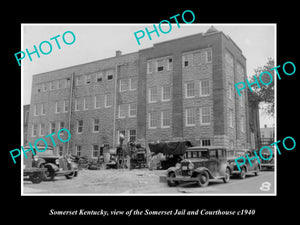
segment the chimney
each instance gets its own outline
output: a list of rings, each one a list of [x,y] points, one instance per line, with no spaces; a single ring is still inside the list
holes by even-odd
[[[121,56],[122,52],[119,50],[117,50],[116,53],[116,57],[119,56]]]

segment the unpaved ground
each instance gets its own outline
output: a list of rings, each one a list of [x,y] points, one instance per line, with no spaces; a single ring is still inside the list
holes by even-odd
[[[248,175],[246,179],[241,180],[233,177],[226,185],[222,180],[212,180],[208,186],[203,188],[189,184],[182,184],[176,187],[168,187],[166,183],[159,183],[159,176],[165,174],[165,171],[159,170],[137,169],[133,170],[111,169],[107,170],[80,170],[78,177],[68,180],[64,176],[60,177],[56,177],[54,181],[46,182],[42,182],[39,184],[32,184],[29,180],[23,182],[23,194],[30,194],[89,194],[93,195],[98,194],[117,194],[121,195],[142,194],[160,194],[164,195],[169,194],[250,194],[254,193],[263,194],[270,194],[274,193],[274,171],[260,172],[259,176]],[[270,191],[262,191],[260,188],[264,182],[270,182]]]

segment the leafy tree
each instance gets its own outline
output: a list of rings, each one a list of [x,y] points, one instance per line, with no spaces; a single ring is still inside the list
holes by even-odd
[[[263,67],[259,67],[254,70],[255,74],[255,75],[250,78],[248,79],[250,84],[251,83],[255,81],[254,76],[256,76],[256,77],[260,84],[260,88],[256,85],[251,86],[253,92],[248,91],[248,98],[250,103],[265,103],[263,109],[267,115],[272,116],[273,118],[274,114],[275,105],[274,98],[274,89],[275,71],[270,69],[274,67],[274,59],[270,58],[269,57],[267,63]],[[266,73],[264,73],[261,77],[262,82],[266,84],[270,82],[270,84],[266,85],[261,84],[261,82],[259,78],[259,75],[265,71],[269,72],[272,76],[272,78]]]

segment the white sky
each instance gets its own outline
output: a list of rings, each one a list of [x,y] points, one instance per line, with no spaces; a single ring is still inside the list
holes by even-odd
[[[265,64],[269,57],[275,58],[276,49],[276,28],[274,24],[183,24],[178,28],[176,24],[172,24],[172,30],[167,34],[160,33],[160,37],[156,37],[156,33],[151,34],[152,40],[148,39],[147,35],[142,39],[140,39],[141,45],[138,45],[133,33],[139,30],[145,30],[146,26],[150,31],[153,30],[153,24],[22,24],[22,49],[23,52],[27,47],[30,52],[34,51],[33,45],[39,46],[42,41],[49,41],[53,46],[52,52],[48,55],[44,55],[40,53],[40,59],[33,53],[31,62],[27,56],[22,62],[23,89],[22,104],[30,104],[32,75],[68,67],[111,57],[115,56],[115,51],[120,50],[124,54],[135,52],[141,49],[151,47],[156,43],[207,31],[208,28],[212,25],[217,29],[227,35],[239,46],[247,60],[247,72],[248,76],[254,75],[254,69]],[[64,44],[61,38],[62,34],[67,31],[72,31],[76,37],[76,41],[71,45]],[[261,113],[261,128],[265,123],[269,126],[274,125],[274,120],[264,116]],[[58,50],[54,40],[49,39],[60,34],[58,40],[62,49]],[[47,51],[46,44],[43,50]],[[164,30],[168,30],[166,26]],[[18,65],[16,60],[16,67]]]

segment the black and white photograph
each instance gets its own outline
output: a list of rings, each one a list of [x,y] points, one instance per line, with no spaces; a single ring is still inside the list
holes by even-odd
[[[168,2],[165,6],[151,2],[113,2],[113,8],[107,2],[81,2],[25,3],[26,7],[18,3],[3,13],[3,41],[2,105],[4,128],[2,167],[4,176],[2,180],[4,209],[2,220],[11,223],[34,224],[183,224],[272,223],[280,219],[287,220],[296,220],[297,212],[298,180],[297,176],[299,161],[296,143],[297,139],[297,68],[298,48],[295,6],[287,2],[267,4],[250,2],[197,2],[198,7]]]
[[[18,63],[22,64],[23,147],[27,157],[23,156],[22,195],[247,195],[276,195],[276,149],[271,144],[275,142],[276,116],[275,92],[276,74],[271,70],[276,64],[276,24],[173,24],[165,22],[164,24],[22,24],[22,49],[27,49],[19,54]],[[264,145],[269,147],[259,151]],[[272,72],[261,75],[265,71]]]

